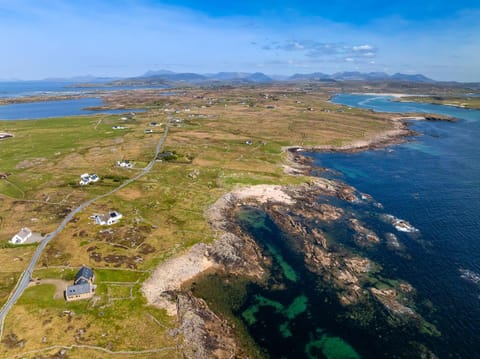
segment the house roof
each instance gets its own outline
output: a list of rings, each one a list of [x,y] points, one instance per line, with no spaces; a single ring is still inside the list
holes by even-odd
[[[101,215],[96,215],[96,219],[97,217],[100,222],[107,222],[110,217],[108,214],[99,214]]]
[[[117,218],[121,217],[121,214],[115,211],[111,211],[110,213],[109,211],[109,217],[112,218]]]
[[[91,292],[91,284],[87,282],[87,283],[78,284],[70,286],[67,287],[66,292],[66,297],[89,293]]]
[[[82,267],[77,273],[75,277],[74,283],[76,284],[80,284],[86,280],[89,280],[93,278],[94,274],[92,269],[88,267],[84,266],[82,266]]]
[[[29,237],[32,233],[30,229],[26,227],[23,228],[15,235],[23,239],[25,239]]]
[[[123,216],[119,212],[115,211],[111,211],[107,214],[96,214],[94,218],[95,218],[96,223],[105,224],[103,223],[108,223],[108,221],[116,221],[122,218]]]

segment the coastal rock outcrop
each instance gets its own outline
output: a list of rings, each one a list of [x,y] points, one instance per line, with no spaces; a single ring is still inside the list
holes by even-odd
[[[371,197],[360,194],[352,187],[326,179],[316,179],[302,185],[286,187],[261,185],[234,190],[220,198],[205,214],[218,237],[211,245],[201,244],[194,245],[185,255],[168,260],[158,267],[150,279],[146,281],[142,289],[149,302],[166,309],[169,314],[178,316],[179,324],[178,331],[185,339],[184,355],[188,358],[203,358],[212,357],[223,358],[236,356],[240,347],[236,342],[235,331],[223,318],[211,311],[206,302],[193,296],[187,287],[181,286],[208,270],[248,277],[253,281],[262,282],[269,273],[273,259],[241,228],[236,219],[238,211],[246,206],[261,209],[287,235],[285,239],[296,253],[303,258],[304,265],[311,272],[316,274],[321,282],[336,293],[338,301],[348,311],[373,300],[384,306],[389,314],[402,320],[398,323],[411,322],[423,327],[432,327],[407,303],[414,292],[413,288],[407,283],[383,278],[380,273],[382,267],[357,252],[354,248],[365,249],[382,244],[380,237],[346,209],[332,204],[339,200],[347,202],[365,201],[375,204]],[[352,237],[349,246],[339,244],[325,233],[324,226],[340,226]],[[402,247],[394,234],[388,234],[387,245],[397,250]],[[331,203],[324,198],[336,199]]]
[[[179,326],[177,330],[182,336],[184,340],[183,353],[186,359],[204,359],[217,358],[219,359],[241,357],[241,350],[237,344],[231,326],[212,311],[204,300],[197,298],[189,293],[178,292],[172,295],[176,298]]]

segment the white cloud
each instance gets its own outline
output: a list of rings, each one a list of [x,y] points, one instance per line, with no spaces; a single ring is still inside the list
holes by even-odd
[[[366,44],[364,45],[353,46],[353,51],[360,52],[370,52],[374,50],[375,48],[371,45]]]
[[[291,45],[292,48],[298,50],[302,50],[306,47],[304,45],[298,42],[293,42]]]

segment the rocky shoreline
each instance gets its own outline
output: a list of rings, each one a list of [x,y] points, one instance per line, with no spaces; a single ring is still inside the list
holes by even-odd
[[[188,358],[226,358],[237,357],[245,351],[238,344],[232,327],[226,320],[213,313],[205,302],[183,289],[183,285],[197,276],[209,271],[221,271],[250,277],[253,280],[261,280],[265,273],[265,260],[260,249],[253,239],[240,231],[233,229],[231,223],[232,210],[240,203],[245,203],[252,200],[256,203],[265,203],[271,200],[282,201],[287,205],[291,205],[292,201],[286,193],[278,186],[269,186],[262,185],[240,189],[232,192],[221,197],[207,212],[206,216],[210,224],[217,232],[217,238],[211,245],[201,244],[195,245],[182,255],[168,260],[159,266],[148,280],[142,285],[142,290],[149,303],[166,310],[168,314],[177,317],[179,324],[176,334],[181,334],[184,339],[184,355]]]
[[[392,232],[383,238],[342,208],[318,201],[319,196],[327,196],[348,202],[374,202],[370,196],[357,192],[355,188],[332,180],[312,177],[309,182],[299,186],[262,185],[240,188],[221,197],[206,213],[206,218],[218,235],[212,244],[197,244],[186,253],[161,264],[144,284],[142,289],[149,303],[165,309],[179,320],[178,333],[184,337],[184,355],[188,358],[220,358],[241,357],[244,352],[235,335],[235,331],[230,323],[213,312],[203,300],[193,296],[183,285],[210,270],[249,277],[253,281],[262,281],[268,273],[272,259],[263,254],[258,244],[236,224],[236,210],[249,205],[261,209],[286,233],[290,234],[303,256],[305,267],[336,290],[339,303],[346,308],[354,308],[367,300],[374,300],[386,309],[388,315],[420,332],[428,329],[433,336],[438,334],[434,326],[427,322],[416,312],[413,300],[415,290],[409,283],[399,281],[393,286],[391,279],[382,279],[379,266],[370,260],[329,240],[314,224],[341,221],[352,231],[354,244],[359,248],[372,247],[384,242],[394,251],[402,251],[403,247]],[[408,129],[407,120],[448,120],[429,116],[420,118],[405,117],[394,119],[395,129],[366,142],[357,142],[339,149],[328,147],[309,148],[308,151],[342,151],[353,152],[382,147],[399,142],[416,133]],[[309,158],[302,155],[303,147],[292,147],[287,149],[287,162],[284,166],[285,172],[294,175],[309,175],[313,169]]]
[[[306,147],[296,146],[285,147],[284,150],[290,152],[300,152],[304,151],[313,152],[340,152],[353,153],[384,148],[389,146],[403,143],[409,141],[409,138],[419,135],[417,132],[409,128],[409,121],[439,121],[454,122],[458,120],[452,117],[429,114],[414,114],[390,118],[394,128],[383,132],[371,138],[355,141],[343,146],[335,146],[331,145]],[[302,164],[302,160],[298,163]]]
[[[268,273],[271,259],[264,256],[258,244],[235,224],[236,210],[246,206],[253,206],[265,211],[284,232],[290,234],[303,253],[305,266],[336,290],[340,304],[355,311],[356,306],[368,299],[374,299],[385,308],[388,315],[419,330],[430,325],[414,309],[412,298],[415,292],[411,285],[400,281],[397,286],[377,287],[371,283],[380,278],[379,267],[369,259],[347,250],[328,240],[322,231],[304,223],[344,221],[350,215],[341,208],[317,201],[318,196],[331,196],[347,202],[366,201],[372,200],[360,194],[352,187],[325,179],[316,179],[305,185],[284,187],[274,186],[251,187],[226,194],[208,211],[207,218],[220,237],[209,245],[197,244],[184,255],[170,260],[159,266],[153,275],[144,285],[143,290],[149,303],[166,309],[170,315],[176,315],[179,323],[178,332],[184,339],[184,355],[188,358],[219,358],[242,357],[243,349],[238,343],[234,329],[229,322],[210,309],[204,300],[195,297],[182,285],[210,270],[249,277],[253,281],[262,281]],[[357,219],[351,218],[346,222],[354,234],[354,241],[360,247],[378,245],[383,239]],[[270,194],[259,197],[249,195],[259,192]]]

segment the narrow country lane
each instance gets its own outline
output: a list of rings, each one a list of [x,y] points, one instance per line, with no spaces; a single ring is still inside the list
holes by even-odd
[[[83,203],[67,215],[58,227],[44,238],[37,248],[28,266],[21,276],[9,298],[0,311],[0,341],[3,335],[4,320],[8,313],[27,287],[30,281],[32,273],[43,251],[49,242],[59,234],[73,218],[77,214],[96,201],[109,196],[127,186],[150,172],[155,164],[157,156],[160,152],[167,137],[171,123],[171,119],[169,119],[166,125],[164,133],[157,144],[154,156],[147,166],[139,173],[135,176],[127,180],[117,187],[106,193],[98,196]]]

